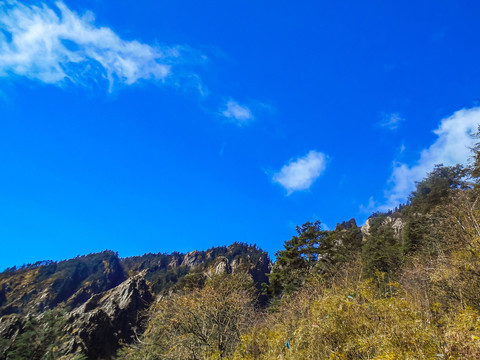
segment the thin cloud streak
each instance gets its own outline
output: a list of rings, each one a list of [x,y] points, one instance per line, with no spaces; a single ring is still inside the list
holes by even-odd
[[[398,129],[400,125],[405,119],[398,113],[393,113],[385,114],[386,113],[382,114],[382,119],[378,124],[379,126],[393,131],[394,130]]]
[[[284,165],[280,171],[274,174],[272,178],[273,182],[277,183],[284,187],[287,191],[287,196],[296,191],[309,189],[314,182],[326,169],[326,157],[323,153],[312,150],[307,155],[291,160],[288,164]]]

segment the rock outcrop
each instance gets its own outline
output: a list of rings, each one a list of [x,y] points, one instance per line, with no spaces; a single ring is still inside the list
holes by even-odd
[[[382,225],[390,225],[393,229],[397,238],[400,240],[402,235],[402,231],[405,224],[401,217],[397,217],[387,216],[383,219]],[[361,228],[361,231],[363,235],[363,241],[366,241],[366,237],[370,234],[371,220],[373,218],[369,218]]]
[[[184,257],[182,265],[184,265],[189,268],[200,265],[203,261],[204,260],[201,252],[200,252],[196,250],[186,254]]]
[[[357,228],[356,220],[353,218],[348,221],[344,221],[341,223],[337,223],[336,228],[336,229],[341,230],[347,230],[353,228]]]
[[[24,325],[26,321],[20,315],[16,314],[10,314],[0,318],[0,337],[5,339],[3,347],[0,347],[0,359],[6,359],[7,352],[12,344],[16,339]]]
[[[131,343],[137,336],[143,332],[143,311],[153,302],[153,297],[144,278],[145,272],[127,280],[113,289],[93,296],[85,303],[66,315],[67,325],[66,332],[71,335],[71,340],[65,344],[62,350],[63,354],[70,354],[81,353],[86,354],[89,359],[113,359],[121,343]]]

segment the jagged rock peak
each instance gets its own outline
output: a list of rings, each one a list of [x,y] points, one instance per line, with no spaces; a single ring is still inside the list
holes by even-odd
[[[336,228],[338,230],[347,230],[352,228],[356,228],[357,226],[356,222],[354,218],[351,219],[347,221],[343,221],[342,223],[337,223]]]
[[[183,262],[182,264],[190,268],[191,267],[199,265],[203,262],[204,258],[203,254],[200,252],[196,250],[193,251],[189,253],[187,253],[184,257]]]
[[[68,325],[66,331],[71,335],[71,339],[62,349],[65,355],[79,353],[87,354],[89,359],[113,359],[121,343],[130,343],[143,331],[142,324],[143,311],[152,303],[153,297],[144,277],[147,271],[145,271],[125,281],[116,287],[103,293],[94,295],[81,306],[66,315]]]

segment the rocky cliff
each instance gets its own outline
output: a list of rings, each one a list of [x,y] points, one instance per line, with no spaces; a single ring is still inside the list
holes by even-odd
[[[45,354],[57,359],[113,359],[120,345],[131,343],[144,331],[149,307],[158,296],[165,296],[189,286],[199,287],[209,278],[217,274],[248,273],[260,289],[261,283],[269,281],[266,275],[270,270],[271,262],[266,253],[254,246],[235,243],[230,246],[213,248],[206,251],[194,251],[187,254],[150,254],[122,259],[110,251],[80,257],[60,262],[42,262],[24,266],[19,269],[10,269],[0,274],[0,359],[21,358],[42,359]],[[29,335],[44,339],[41,344],[29,343]]]

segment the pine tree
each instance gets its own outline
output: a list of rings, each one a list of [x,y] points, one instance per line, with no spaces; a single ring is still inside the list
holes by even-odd
[[[307,274],[313,269],[327,244],[325,240],[330,232],[321,229],[321,221],[315,221],[314,223],[308,222],[302,225],[296,227],[297,235],[284,243],[284,250],[281,250],[276,253],[276,261],[275,266],[269,276],[270,283],[269,292],[274,295],[280,294],[281,292],[290,293],[296,290],[303,282]]]

